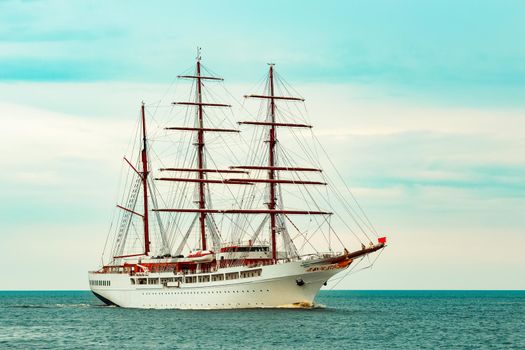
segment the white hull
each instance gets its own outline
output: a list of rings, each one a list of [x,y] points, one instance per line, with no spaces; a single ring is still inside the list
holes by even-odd
[[[147,278],[152,280],[159,279],[172,278],[177,275],[169,272],[157,273],[149,273],[144,276],[133,276],[123,273],[104,273],[90,272],[89,277],[92,291],[104,302],[122,307],[133,308],[178,309],[219,309],[285,307],[309,307],[313,306],[314,299],[325,282],[334,275],[346,268],[348,264],[344,265],[331,263],[321,260],[306,260],[258,267],[254,268],[238,267],[221,269],[211,274],[221,273],[225,274],[239,272],[257,271],[257,274],[234,279],[211,282],[184,283],[132,284],[131,278]]]

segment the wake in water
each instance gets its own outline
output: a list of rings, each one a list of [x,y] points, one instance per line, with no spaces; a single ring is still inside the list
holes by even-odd
[[[284,309],[324,309],[327,307],[326,306],[322,304],[313,303],[301,302],[297,302],[299,303],[288,304],[277,306],[277,308]],[[267,307],[270,308],[274,308],[272,307]]]
[[[42,305],[44,304],[36,305],[30,304],[14,305],[10,305],[7,307],[16,308],[30,308],[28,309],[37,308],[41,308],[45,309],[54,308],[79,308],[92,307],[97,305],[95,305],[82,303],[80,304],[54,304]]]

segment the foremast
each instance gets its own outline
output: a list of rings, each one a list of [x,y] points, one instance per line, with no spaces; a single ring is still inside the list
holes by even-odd
[[[268,127],[268,138],[266,141],[268,144],[268,167],[248,166],[241,166],[233,168],[267,170],[268,175],[267,179],[260,179],[256,182],[266,182],[268,185],[268,202],[266,203],[269,210],[270,224],[270,233],[272,256],[274,264],[277,260],[277,222],[278,215],[286,215],[277,209],[277,185],[288,183],[306,185],[326,185],[325,183],[313,181],[299,181],[279,180],[278,171],[321,171],[320,169],[310,168],[297,168],[281,167],[277,166],[276,146],[278,142],[277,137],[277,127],[290,127],[311,128],[310,125],[303,124],[283,123],[277,122],[276,117],[276,100],[299,101],[305,101],[302,98],[289,96],[275,96],[274,69],[274,64],[270,62],[268,77],[268,90],[266,95],[246,95],[245,98],[252,98],[265,99],[269,101],[266,122],[248,121],[239,122],[239,124],[245,124]],[[303,211],[295,214],[319,214],[323,215],[332,213],[318,212],[313,212]]]

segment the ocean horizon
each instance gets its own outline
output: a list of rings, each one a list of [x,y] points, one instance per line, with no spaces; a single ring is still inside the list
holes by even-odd
[[[29,291],[0,291],[0,349],[99,349],[111,347],[122,347],[128,349],[192,349],[197,348],[226,349],[329,349],[347,348],[366,349],[419,349],[428,348],[467,349],[525,349],[525,336],[522,328],[525,323],[525,291],[521,290],[322,290],[316,299],[316,307],[309,309],[175,310],[131,309],[104,306],[90,291]]]

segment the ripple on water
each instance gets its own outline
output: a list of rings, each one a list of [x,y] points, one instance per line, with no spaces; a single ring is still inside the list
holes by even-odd
[[[343,348],[386,349],[457,348],[525,349],[525,338],[522,326],[525,322],[525,292],[404,292],[329,291],[320,293],[315,304],[305,308],[223,310],[205,311],[179,310],[127,309],[103,306],[90,292],[0,292],[0,349],[38,349],[42,348],[63,349],[100,349],[116,347],[131,349],[187,349],[208,347],[214,349],[308,349]]]

